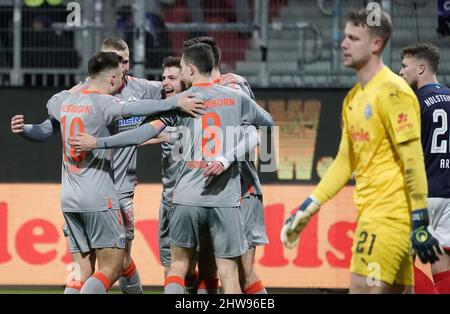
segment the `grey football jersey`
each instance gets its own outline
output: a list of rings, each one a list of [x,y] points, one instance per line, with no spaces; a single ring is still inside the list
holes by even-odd
[[[206,161],[215,159],[204,157],[202,152],[212,148],[214,141],[209,141],[204,138],[204,129],[210,126],[218,127],[221,131],[224,139],[231,137],[236,138],[237,134],[228,134],[233,131],[226,126],[237,127],[244,124],[249,124],[271,126],[273,121],[269,114],[261,108],[245,94],[237,90],[233,90],[219,85],[209,84],[205,86],[195,86],[189,89],[186,93],[194,93],[199,97],[205,100],[207,111],[200,119],[195,119],[181,113],[167,114],[162,116],[161,120],[169,126],[183,126],[185,130],[179,129],[182,136],[183,159],[178,162],[179,170],[174,190],[173,203],[188,205],[214,207],[228,207],[239,206],[241,193],[240,174],[237,163],[232,163],[227,171],[219,176],[204,178],[202,167],[206,166]],[[227,152],[232,147],[227,147],[227,140],[220,140],[221,152]]]
[[[162,202],[167,206],[171,206],[173,199],[173,194],[178,173],[179,169],[179,165],[178,161],[174,160],[172,151],[177,149],[177,146],[172,143],[163,142],[161,143],[162,155],[162,183],[163,187],[162,196]],[[174,127],[166,127],[163,132],[174,132],[178,133]]]
[[[257,170],[254,161],[250,161],[247,154],[247,158],[245,160],[240,162],[241,172],[241,193],[243,198],[247,197],[252,194],[257,195],[262,195],[262,189]],[[235,89],[235,88],[239,89],[245,93],[251,98],[255,101],[255,96],[248,83],[247,82],[240,84],[233,84],[233,86],[225,85],[226,86]]]
[[[137,160],[137,146],[129,146],[131,147],[117,148],[113,150],[114,168],[114,179],[116,190],[118,194],[134,191],[137,180],[136,176]],[[161,99],[162,86],[160,82],[144,80],[128,76],[127,75],[124,86],[119,93],[115,95],[115,96],[124,101],[133,101],[139,99]],[[143,116],[138,116],[116,121],[110,130],[113,135],[121,132],[139,127],[146,118]]]
[[[85,132],[97,137],[106,136],[110,134],[107,126],[113,121],[122,117],[120,100],[109,95],[107,95],[83,91],[69,94],[61,103],[54,99],[60,96],[56,95],[47,104],[48,114],[60,122],[63,145],[61,200],[61,207],[64,212],[72,212],[101,211],[109,208],[118,209],[119,205],[114,185],[112,151],[99,149],[88,152],[77,153],[68,143],[68,138],[78,132]]]

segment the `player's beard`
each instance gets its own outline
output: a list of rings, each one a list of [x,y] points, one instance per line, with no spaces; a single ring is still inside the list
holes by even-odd
[[[418,86],[418,78],[417,78],[413,80],[409,83],[410,87],[414,90],[417,90]]]
[[[363,68],[368,62],[370,58],[369,54],[366,58],[366,56],[361,57],[360,59],[356,59],[352,58],[350,63],[345,65],[348,69],[349,68],[353,69],[357,71]]]

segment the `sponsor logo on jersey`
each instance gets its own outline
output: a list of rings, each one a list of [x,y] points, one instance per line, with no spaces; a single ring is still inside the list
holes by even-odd
[[[372,107],[370,103],[368,104],[367,105],[364,112],[366,120],[367,119],[369,119],[372,115]]]
[[[397,123],[399,124],[404,123],[408,121],[408,117],[407,114],[403,113],[400,113],[398,116]]]
[[[396,131],[399,132],[400,132],[411,129],[414,127],[414,124],[408,121],[408,115],[405,113],[400,113],[397,118],[397,124]]]
[[[131,118],[119,120],[116,123],[116,125],[120,127],[124,126],[128,126],[133,125],[140,124],[143,119],[142,117],[131,117]]]
[[[350,136],[353,142],[366,142],[370,141],[370,137],[369,132],[361,128],[358,130],[353,126],[351,126],[350,129]]]

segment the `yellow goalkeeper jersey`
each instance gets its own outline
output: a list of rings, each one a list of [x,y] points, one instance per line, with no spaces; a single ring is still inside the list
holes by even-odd
[[[364,220],[384,218],[409,221],[411,208],[402,164],[394,146],[420,137],[420,109],[418,101],[413,91],[403,79],[391,71],[388,67],[384,67],[368,83],[363,89],[358,82],[350,91],[344,101],[342,116],[343,120],[343,137],[346,137],[349,148],[350,163],[356,179],[356,186],[354,198],[355,204],[358,210],[358,217],[364,216]]]

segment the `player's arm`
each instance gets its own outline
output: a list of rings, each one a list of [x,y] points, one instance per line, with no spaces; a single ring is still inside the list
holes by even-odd
[[[174,132],[161,132],[161,133],[156,136],[157,137],[152,138],[145,142],[139,145],[140,146],[150,145],[159,144],[164,142],[172,144],[174,144],[178,138],[177,134],[174,134]]]
[[[158,135],[166,126],[160,119],[144,124],[137,128],[116,134],[108,137],[96,138],[91,135],[84,133],[77,134],[69,138],[69,143],[76,151],[86,151],[94,149],[104,149],[126,147],[139,145]]]
[[[351,177],[353,171],[351,145],[347,130],[345,116],[343,116],[343,128],[338,152],[335,158],[318,185],[311,195],[300,205],[296,212],[285,221],[280,235],[282,243],[288,248],[292,248],[296,246],[298,242],[299,235],[316,212],[317,213],[322,205],[337,194],[346,184]]]
[[[202,100],[189,93],[184,93],[162,100],[138,100],[131,102],[122,103],[121,110],[121,117],[142,116],[149,116],[162,113],[163,112],[178,109],[196,118],[204,113],[205,107]]]
[[[399,91],[395,91],[385,96],[380,106],[380,110],[382,119],[394,148],[402,162],[405,181],[408,193],[408,197],[412,212],[412,229],[411,242],[413,254],[417,254],[423,263],[433,263],[439,259],[438,256],[443,253],[438,241],[433,234],[430,224],[427,206],[427,181],[422,148],[420,137],[420,121],[419,106],[415,97],[411,95],[403,94]]]
[[[260,140],[258,132],[254,125],[244,126],[244,131],[242,136],[237,144],[229,150],[224,153],[223,156],[219,156],[216,160],[207,166],[204,171],[204,176],[214,176],[219,175],[228,169],[233,162],[238,161],[244,160],[245,155],[249,152],[254,150],[259,144]]]
[[[272,116],[265,110],[261,107],[253,100],[244,93],[240,92],[242,104],[241,109],[241,115],[242,119],[241,121],[242,125],[254,125],[258,127],[264,126],[269,127],[273,126],[274,122]]]
[[[24,119],[23,115],[15,115],[11,121],[11,128],[12,132],[30,141],[35,142],[44,142],[50,138],[55,134],[59,132],[59,122],[55,119],[51,117],[48,118],[40,124],[24,124]]]

